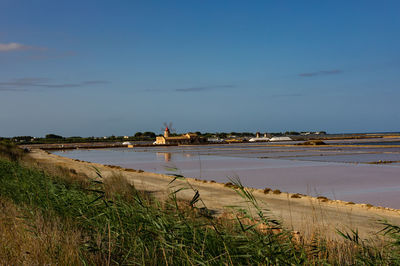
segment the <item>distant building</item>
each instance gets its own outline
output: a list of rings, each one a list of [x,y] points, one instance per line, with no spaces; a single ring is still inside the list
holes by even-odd
[[[171,137],[170,134],[168,127],[167,126],[165,130],[163,136],[157,136],[156,139],[155,144],[159,145],[162,144],[172,145],[185,144],[197,144],[205,142],[205,139],[201,137],[194,133],[190,133],[184,134],[180,136]]]
[[[250,137],[249,142],[265,142],[270,141],[270,138],[266,137],[254,137],[256,138],[251,138]]]
[[[211,143],[222,143],[226,141],[224,139],[216,138],[208,138],[207,141]]]
[[[256,137],[251,138],[247,141],[252,142],[266,142],[270,140],[270,139],[267,133],[264,133],[262,138],[260,132],[256,132]]]
[[[291,141],[293,140],[289,137],[284,136],[280,137],[272,137],[269,141],[273,142],[286,141]]]

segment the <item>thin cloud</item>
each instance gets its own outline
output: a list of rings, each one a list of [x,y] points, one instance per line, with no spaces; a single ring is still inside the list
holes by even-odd
[[[0,82],[0,91],[26,91],[30,88],[38,87],[41,88],[69,88],[82,87],[94,85],[107,84],[109,83],[109,81],[101,80],[93,80],[85,81],[77,83],[51,83],[49,78],[27,77],[13,80],[6,82]]]
[[[0,43],[0,52],[10,52],[17,51],[34,50],[47,50],[45,49],[47,48],[30,46],[18,43],[13,42],[11,43]]]
[[[101,80],[94,80],[90,81],[85,81],[80,84],[85,85],[93,85],[102,84],[106,84],[110,83],[109,81]]]
[[[339,74],[343,73],[343,71],[338,69],[333,69],[335,70],[321,70],[316,72],[300,73],[299,76],[304,77],[311,77],[323,75],[330,75]]]
[[[183,88],[175,89],[176,92],[194,92],[205,91],[219,89],[230,88],[234,88],[234,86],[232,85],[219,85],[217,86],[211,86],[195,87]]]
[[[150,88],[141,90],[143,92],[151,92],[149,93],[154,92],[167,92],[167,90],[157,89]]]
[[[37,60],[41,60],[56,59],[69,57],[73,57],[77,55],[78,54],[74,51],[64,51],[66,52],[57,53],[53,53],[47,54],[43,53],[34,55],[31,55],[27,57],[28,59]]]
[[[4,88],[0,88],[0,91],[14,91],[12,92],[18,91],[22,91],[20,92],[25,91],[29,91],[26,89],[18,89]]]
[[[281,98],[296,97],[302,97],[307,95],[300,93],[294,93],[290,94],[290,93],[288,94],[276,94],[270,95],[274,98]]]

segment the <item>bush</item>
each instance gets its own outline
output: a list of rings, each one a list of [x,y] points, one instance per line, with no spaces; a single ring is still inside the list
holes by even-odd
[[[52,134],[48,134],[44,137],[47,139],[63,139],[63,137],[59,135]]]
[[[267,194],[273,190],[270,188],[265,188],[263,191],[264,194]]]
[[[278,189],[276,189],[272,191],[274,195],[275,194],[281,194],[281,191]]]

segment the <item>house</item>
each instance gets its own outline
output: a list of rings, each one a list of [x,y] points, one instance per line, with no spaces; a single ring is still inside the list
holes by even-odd
[[[187,133],[180,136],[176,136],[172,137],[169,135],[171,134],[167,126],[165,130],[163,136],[157,136],[154,144],[159,145],[161,144],[166,145],[190,144],[197,144],[205,142],[205,139],[201,137],[194,133]]]

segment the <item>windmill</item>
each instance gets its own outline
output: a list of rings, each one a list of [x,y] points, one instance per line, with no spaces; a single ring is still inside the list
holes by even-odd
[[[164,132],[164,137],[169,137],[169,133],[172,132],[170,133],[175,133],[176,131],[173,127],[173,126],[172,122],[169,122],[168,125],[165,121],[163,124],[164,127],[160,128],[162,129],[160,130]]]

